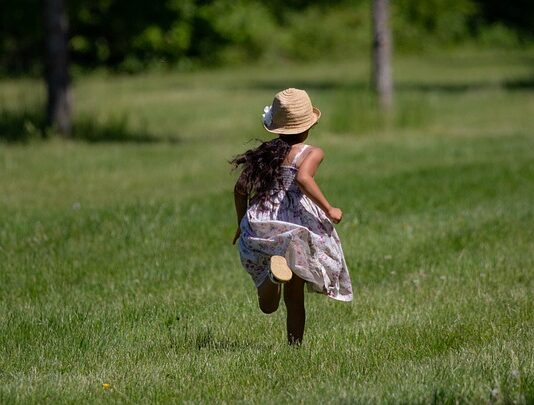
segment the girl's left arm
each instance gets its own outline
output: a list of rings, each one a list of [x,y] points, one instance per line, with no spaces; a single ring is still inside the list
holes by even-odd
[[[329,218],[336,224],[340,222],[342,218],[342,211],[338,208],[332,206],[326,198],[317,184],[314,179],[315,174],[324,157],[323,151],[319,148],[314,148],[304,159],[299,168],[297,176],[297,182],[305,194],[322,209]]]

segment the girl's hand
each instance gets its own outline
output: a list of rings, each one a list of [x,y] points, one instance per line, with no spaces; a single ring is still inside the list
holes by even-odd
[[[235,245],[236,241],[239,239],[241,232],[240,227],[238,227],[235,234],[232,244]]]
[[[327,215],[331,221],[335,224],[339,223],[341,220],[343,216],[342,210],[341,209],[332,207],[328,210]]]

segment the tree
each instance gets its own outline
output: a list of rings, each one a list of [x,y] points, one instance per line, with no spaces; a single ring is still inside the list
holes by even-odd
[[[55,128],[62,136],[70,136],[72,127],[71,117],[73,100],[70,83],[68,48],[68,20],[64,0],[44,0],[45,25],[45,40],[46,44],[45,65],[46,69],[45,74],[48,95],[46,117],[47,115],[47,125]]]
[[[373,0],[372,5],[373,39],[372,54],[372,77],[373,87],[378,96],[379,102],[382,109],[386,110],[390,109],[393,103],[393,86],[391,60],[392,48],[391,30],[389,24],[389,0]]]

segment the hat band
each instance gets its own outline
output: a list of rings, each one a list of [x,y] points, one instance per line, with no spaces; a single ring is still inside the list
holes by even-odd
[[[317,108],[313,107],[312,113],[305,116],[297,117],[293,120],[289,119],[284,121],[281,120],[278,122],[275,120],[268,126],[264,124],[265,129],[266,129],[270,132],[281,134],[295,134],[303,132],[307,130],[313,126],[317,122],[320,117],[321,113]]]

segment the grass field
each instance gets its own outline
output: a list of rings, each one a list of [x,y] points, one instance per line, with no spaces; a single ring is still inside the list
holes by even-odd
[[[389,123],[381,122],[366,86],[368,74],[366,59],[338,65],[255,67],[212,72],[151,74],[132,77],[91,76],[75,81],[77,124],[91,126],[90,141],[32,140],[26,143],[0,142],[0,403],[190,402],[321,403],[534,403],[534,53],[485,53],[399,58],[396,63],[398,109]],[[328,197],[345,211],[344,221],[337,226],[352,277],[355,299],[351,304],[334,302],[320,295],[306,294],[307,322],[304,346],[297,349],[285,346],[285,309],[267,317],[258,310],[253,284],[242,268],[231,240],[235,229],[232,196],[234,179],[226,160],[249,146],[249,138],[267,138],[258,125],[262,110],[277,90],[293,85],[306,88],[324,115],[308,141],[325,149],[326,157],[317,178]],[[40,83],[30,80],[0,81],[1,131],[34,131],[28,119],[45,94]],[[104,134],[113,134],[113,125],[119,129],[121,142],[106,142]]]

